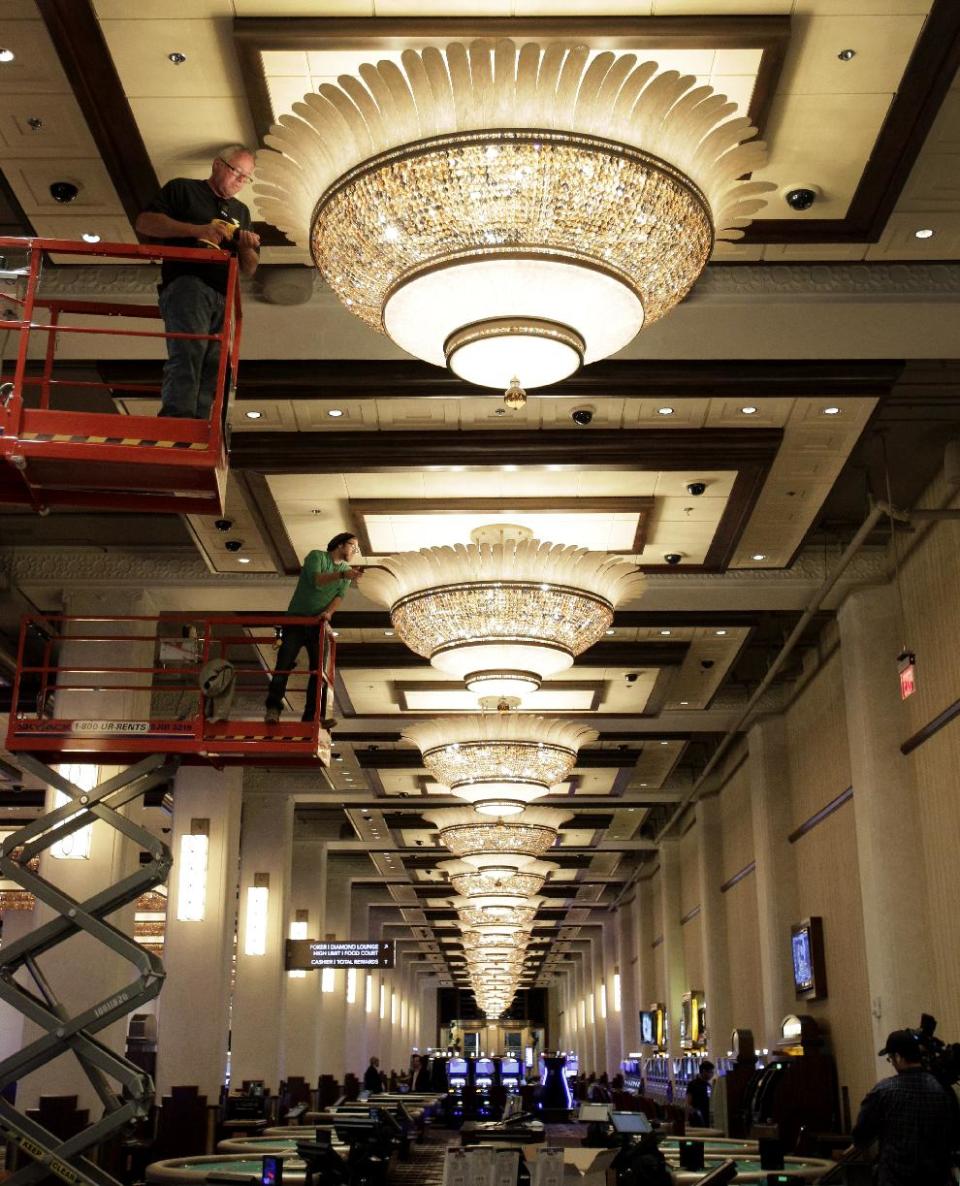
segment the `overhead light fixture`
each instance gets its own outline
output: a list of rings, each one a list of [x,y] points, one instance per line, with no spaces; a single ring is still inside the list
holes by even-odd
[[[747,405],[740,408],[741,414],[749,416],[757,413],[758,409],[756,406],[751,405]]]
[[[503,38],[402,53],[401,63],[362,64],[358,78],[341,76],[339,86],[324,84],[272,127],[258,160],[256,190],[262,215],[311,253],[324,278],[349,310],[405,350],[481,386],[534,388],[558,382],[588,363],[614,354],[683,299],[705,267],[716,239],[738,239],[773,184],[738,180],[765,164],[765,147],[735,105],[695,81],[625,55],[602,51],[591,60],[588,45],[522,46]]]
[[[527,804],[547,794],[551,787],[565,780],[575,765],[580,746],[596,739],[598,733],[577,723],[518,713],[494,713],[444,717],[416,722],[405,729],[402,735],[420,748],[427,771],[456,796],[472,804],[480,814],[500,816],[519,814]]]
[[[852,48],[845,48],[837,54],[838,59],[844,62],[847,62],[853,59],[856,55],[856,51]]]
[[[613,628],[609,628],[605,631],[608,636],[612,636],[616,634],[616,630]]]
[[[473,544],[432,548],[391,556],[365,575],[364,595],[389,607],[393,628],[411,650],[428,658],[435,668],[460,680],[479,697],[514,707],[546,678],[570,668],[574,658],[605,635],[620,601],[640,595],[645,577],[633,563],[613,555],[535,540],[526,528],[499,524],[475,530]],[[482,543],[485,533],[513,531],[514,535],[495,543]]]
[[[177,865],[178,874],[177,887],[177,920],[186,922],[203,921],[205,916],[210,820],[205,818],[190,820],[190,830],[181,836],[179,858]]]
[[[661,629],[659,632],[660,635],[665,637],[673,635],[671,629]]]
[[[715,636],[720,637],[726,636],[729,632],[725,629],[719,629],[715,630]]]
[[[245,412],[245,418],[252,420],[257,420],[262,418],[262,412],[259,410],[252,409]]]
[[[248,557],[237,557],[237,563],[246,565],[251,563],[251,559]]]
[[[167,55],[168,59],[172,64],[177,65],[185,63],[187,59],[186,55],[181,52],[174,51]]]
[[[443,809],[424,812],[423,817],[438,830],[440,843],[456,856],[471,862],[481,856],[501,858],[518,855],[535,858],[543,856],[556,843],[560,827],[569,817],[569,812],[535,806],[526,808],[522,820],[509,822],[485,818],[469,808]]]
[[[932,228],[919,228],[914,233],[915,238],[922,240],[926,240],[932,238],[935,232]]]
[[[823,415],[832,416],[839,415],[841,411],[840,407],[833,405],[825,407],[821,410]]]
[[[757,562],[762,561],[766,559],[766,554],[760,553],[754,553],[751,557],[752,560]]]
[[[101,242],[101,235],[94,233],[88,233],[86,232],[82,234],[82,239],[85,243],[94,244]]]
[[[327,410],[328,417],[333,418],[341,418],[344,414],[343,410],[338,408],[332,408]]]
[[[15,53],[11,50],[7,48],[0,48],[0,62],[5,64],[15,60]]]
[[[674,415],[674,409],[669,406],[663,406],[658,408],[657,409],[657,414],[664,417]]]

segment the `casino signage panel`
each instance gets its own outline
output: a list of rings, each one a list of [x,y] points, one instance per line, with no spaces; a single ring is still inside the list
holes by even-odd
[[[327,968],[394,968],[394,942],[350,941],[316,941],[308,939],[287,939],[285,951],[285,969],[289,971],[300,971]]]

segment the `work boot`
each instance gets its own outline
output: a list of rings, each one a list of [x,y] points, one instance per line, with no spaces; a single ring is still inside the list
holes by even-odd
[[[278,723],[280,718],[280,709],[269,705],[266,709],[264,716],[264,723],[272,725]]]

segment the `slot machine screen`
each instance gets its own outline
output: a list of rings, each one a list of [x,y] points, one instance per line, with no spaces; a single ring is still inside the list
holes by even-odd
[[[640,1018],[641,1040],[642,1044],[656,1045],[656,1033],[655,1016],[653,1012],[647,1011],[640,1011]]]
[[[579,1057],[575,1054],[567,1054],[566,1061],[563,1071],[567,1078],[575,1078],[579,1072]]]
[[[520,1073],[520,1064],[518,1059],[514,1058],[503,1058],[501,1064],[501,1072],[502,1076],[507,1076],[518,1077]]]
[[[465,1079],[467,1074],[467,1064],[465,1059],[459,1058],[453,1058],[449,1060],[447,1069],[449,1078],[458,1077]]]
[[[823,999],[827,997],[822,918],[813,917],[791,928],[791,949],[795,991],[798,999],[811,1000]]]
[[[476,1069],[477,1077],[492,1077],[494,1071],[493,1060],[482,1058],[477,1060]]]

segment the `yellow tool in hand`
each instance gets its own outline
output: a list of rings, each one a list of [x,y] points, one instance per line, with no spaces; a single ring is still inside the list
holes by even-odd
[[[198,238],[197,242],[199,245],[217,249],[232,241],[239,229],[239,224],[233,221],[229,221],[224,219],[213,219],[211,224],[220,228],[223,233],[223,239],[218,243],[212,241],[208,239]]]

